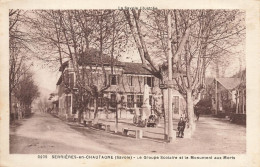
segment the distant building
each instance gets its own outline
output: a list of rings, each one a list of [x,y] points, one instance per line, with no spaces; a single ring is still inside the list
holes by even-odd
[[[150,88],[149,95],[150,93],[150,98],[149,102],[151,106],[151,112],[158,112],[162,113],[163,108],[158,109],[157,100],[152,96],[156,94],[158,100],[158,93],[159,95],[160,103],[162,103],[162,96],[160,93],[161,91],[159,87],[160,82],[158,78],[154,77],[149,71],[144,68],[141,63],[133,63],[121,62],[117,60],[113,60],[113,75],[111,72],[111,57],[104,55],[102,57],[102,61],[109,79],[109,86],[104,92],[104,96],[99,98],[97,103],[99,111],[103,111],[106,106],[111,114],[115,111],[116,103],[116,94],[119,93],[124,99],[125,105],[121,106],[123,114],[121,115],[126,115],[131,116],[132,111],[142,108],[143,100],[144,85],[147,84]],[[65,84],[63,84],[67,82],[70,88],[76,90],[77,88],[75,71],[72,64],[72,61],[67,61],[60,67],[60,71],[65,75],[61,75],[56,85],[58,90],[59,111],[59,115],[63,117],[69,118],[77,116],[77,110],[75,106],[77,100],[73,97],[73,93],[66,91]],[[93,49],[88,55],[83,55],[85,58],[78,62],[78,64],[80,67],[80,75],[82,75],[82,65],[85,65],[87,71],[90,76],[90,71],[96,78],[94,85],[100,86],[104,83],[104,79],[103,75],[98,75],[103,73],[100,62],[101,62],[98,52]],[[184,113],[186,104],[184,99],[182,95],[177,91],[173,91],[173,117],[178,118]],[[88,105],[87,108],[88,111],[94,111],[94,99],[92,99]]]
[[[215,78],[213,82],[212,89],[211,88],[212,104],[213,114],[217,115],[218,114],[222,114],[229,115],[230,113],[235,111],[236,107],[236,94],[233,90],[240,84],[240,78]]]
[[[235,113],[238,114],[246,114],[246,70],[244,70],[239,74],[238,74],[240,82],[233,90],[235,93],[236,108]]]

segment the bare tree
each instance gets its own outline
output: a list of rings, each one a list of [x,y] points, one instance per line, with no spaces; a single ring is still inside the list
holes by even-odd
[[[94,98],[95,110],[95,118],[97,118],[98,107],[97,102],[98,98],[102,97],[105,90],[110,86],[108,73],[114,73],[114,64],[119,63],[115,59],[124,48],[123,46],[127,41],[124,37],[126,36],[122,30],[126,27],[122,21],[122,15],[117,15],[118,11],[104,10],[70,10],[64,11],[59,10],[57,11],[36,11],[36,16],[32,23],[32,24],[36,29],[36,39],[42,43],[47,47],[53,48],[53,57],[47,57],[57,62],[57,58],[61,66],[65,61],[67,57],[70,61],[71,60],[74,71],[76,75],[76,85],[75,89],[69,86],[69,82],[64,82],[64,85],[68,92],[72,93],[77,100],[77,106],[76,108],[79,112],[79,118],[81,118],[81,114],[85,111],[90,98]],[[111,66],[111,72],[105,70],[105,66]],[[63,73],[62,77],[64,81],[66,81],[67,74]],[[109,56],[111,59],[108,64],[104,64]]]
[[[9,64],[9,91],[10,97],[9,95],[10,112],[12,112],[12,106],[11,108],[12,102],[12,95],[16,95],[14,91],[19,84],[21,78],[24,73],[24,72],[28,71],[31,65],[25,63],[27,59],[27,55],[31,50],[29,46],[30,39],[28,38],[27,34],[23,29],[24,24],[26,21],[24,15],[25,11],[10,9],[9,12],[9,51],[10,55]]]
[[[46,97],[44,98],[40,98],[38,102],[37,103],[37,107],[40,112],[46,112],[49,107],[50,107],[50,103],[48,99]]]
[[[174,79],[177,86],[176,89],[186,97],[187,107],[187,116],[189,120],[188,127],[191,133],[193,132],[195,128],[193,106],[200,100],[200,92],[203,88],[205,83],[205,71],[212,60],[219,59],[220,55],[226,53],[229,48],[235,47],[235,42],[241,41],[242,39],[244,29],[241,17],[243,17],[240,11],[216,10],[160,10],[144,12],[140,10],[125,10],[124,13],[127,20],[134,40],[138,49],[140,57],[145,68],[147,68],[150,72],[163,81],[168,80],[167,75],[167,68],[168,64],[166,63],[167,51],[170,49],[173,55],[172,63],[173,67]],[[167,24],[167,15],[172,15],[172,30],[171,47],[167,42],[168,37]],[[161,63],[153,61],[156,57],[159,57]],[[163,93],[165,98],[165,90]],[[155,33],[148,33],[152,31]]]

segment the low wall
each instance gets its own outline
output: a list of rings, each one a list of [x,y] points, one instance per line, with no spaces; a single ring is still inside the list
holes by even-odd
[[[131,112],[124,110],[119,110],[118,113],[118,118],[121,119],[119,118],[126,119],[133,119],[133,116],[135,115],[131,114]],[[104,113],[106,112],[99,112],[98,115],[99,118],[102,119],[114,119],[116,117],[116,113],[114,112]],[[94,119],[94,112],[87,112],[85,113],[84,114],[84,119]]]

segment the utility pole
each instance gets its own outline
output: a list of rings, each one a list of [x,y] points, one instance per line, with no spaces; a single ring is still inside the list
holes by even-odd
[[[173,130],[172,113],[172,89],[170,85],[171,83],[172,85],[172,60],[171,43],[171,16],[170,11],[168,11],[167,20],[168,22],[167,27],[168,25],[167,31],[168,29],[168,77],[169,81],[168,90],[168,141],[171,142],[172,142],[173,136]]]
[[[216,59],[216,80],[214,81],[216,81],[215,85],[216,83],[215,88],[215,92],[216,106],[216,113],[215,113],[217,116],[218,112],[219,103],[218,94],[218,85],[217,87],[218,81],[217,80],[219,77],[219,61],[220,60]]]

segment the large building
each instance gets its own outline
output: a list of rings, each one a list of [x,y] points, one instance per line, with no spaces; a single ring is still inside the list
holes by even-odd
[[[76,100],[73,96],[72,92],[66,90],[65,86],[66,82],[69,88],[77,91],[76,76],[82,77],[84,72],[86,75],[85,79],[87,80],[92,77],[96,78],[90,82],[97,86],[98,90],[105,84],[104,79],[107,78],[109,85],[104,91],[103,97],[98,98],[97,104],[100,111],[104,111],[104,107],[108,108],[109,113],[113,113],[115,111],[117,94],[119,94],[123,97],[125,104],[120,107],[122,109],[123,115],[127,115],[131,117],[132,112],[142,108],[143,100],[144,86],[146,83],[149,87],[149,102],[151,106],[151,113],[162,113],[163,110],[161,89],[159,87],[160,82],[158,78],[154,77],[149,71],[144,68],[141,63],[133,63],[121,62],[117,60],[112,60],[109,56],[103,55],[102,60],[94,49],[87,55],[82,55],[83,58],[78,62],[79,68],[79,74],[77,74],[73,67],[72,61],[66,61],[60,68],[60,72],[65,75],[61,75],[57,83],[59,107],[59,115],[66,118],[77,117]],[[182,95],[178,91],[174,90],[173,93],[173,117],[178,118],[185,112],[185,101]],[[94,111],[94,98],[88,103],[87,110],[90,111]],[[111,61],[113,61],[113,71],[111,68]],[[106,72],[107,77],[103,77]],[[157,99],[155,101],[155,93]],[[159,104],[158,101],[158,95],[159,97]],[[104,68],[101,67],[103,64]]]

